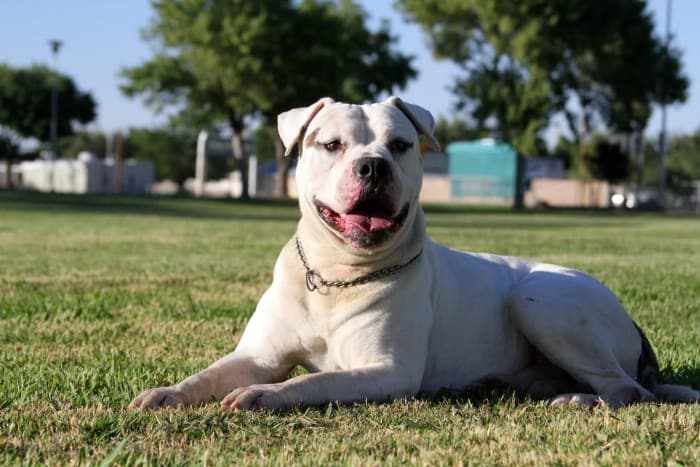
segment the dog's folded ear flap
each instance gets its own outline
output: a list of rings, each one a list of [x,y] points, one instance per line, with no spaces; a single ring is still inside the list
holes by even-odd
[[[440,151],[441,147],[439,143],[435,138],[433,134],[435,126],[435,121],[431,113],[427,110],[417,105],[404,102],[399,97],[393,96],[385,100],[385,103],[393,105],[400,109],[412,123],[417,130],[419,134],[424,136],[428,148],[435,151]]]
[[[297,144],[302,145],[300,139],[311,121],[320,110],[326,105],[333,104],[334,100],[328,97],[325,97],[320,99],[315,103],[307,107],[293,109],[279,114],[277,119],[278,125],[278,131],[285,148],[285,156],[289,156]],[[301,152],[301,147],[299,147],[299,155]]]

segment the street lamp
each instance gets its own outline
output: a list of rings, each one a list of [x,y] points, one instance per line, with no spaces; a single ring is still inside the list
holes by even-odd
[[[57,88],[58,82],[58,71],[57,67],[58,53],[63,43],[59,40],[53,39],[48,41],[53,54],[54,64],[54,73],[52,82],[51,103],[50,140],[51,138],[51,155],[54,159],[57,155],[57,137],[58,115],[58,92]]]

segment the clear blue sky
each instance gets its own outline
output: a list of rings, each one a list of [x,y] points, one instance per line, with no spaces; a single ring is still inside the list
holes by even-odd
[[[60,71],[73,77],[81,89],[91,91],[98,103],[98,117],[94,127],[109,131],[136,126],[150,126],[165,122],[164,118],[155,115],[137,100],[130,100],[122,96],[118,89],[118,72],[121,67],[139,64],[151,56],[148,45],[140,39],[140,30],[148,24],[151,13],[149,0],[128,0],[112,1],[90,0],[4,0],[0,9],[0,61],[15,66],[25,66],[35,63],[53,63],[47,40],[56,37],[66,43],[59,54],[58,67]],[[393,33],[399,35],[399,49],[416,57],[415,65],[420,74],[401,95],[404,99],[424,106],[436,114],[450,114],[452,99],[448,88],[454,77],[461,73],[452,63],[434,61],[418,26],[406,23],[392,7],[393,0],[360,0],[371,16],[371,26],[376,26],[381,18],[389,18]],[[700,0],[675,0],[673,4],[672,27],[676,43],[684,53],[685,70],[691,80],[690,96],[686,103],[669,109],[668,120],[669,130],[676,133],[688,133],[700,126]],[[664,32],[666,0],[650,0],[649,5],[656,21],[657,31]],[[657,109],[649,124],[648,133],[657,135],[660,125],[660,113]],[[559,130],[555,125],[548,133],[549,138]]]

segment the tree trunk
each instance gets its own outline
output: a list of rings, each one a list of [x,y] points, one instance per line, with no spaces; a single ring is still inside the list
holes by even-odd
[[[579,117],[569,110],[565,110],[564,115],[578,151],[577,152],[577,161],[575,161],[578,179],[587,179],[587,171],[584,160],[588,151],[586,145],[591,128],[590,122],[592,117],[586,107],[587,103],[581,96],[578,96],[578,103],[581,108]],[[572,167],[574,164],[572,160]]]
[[[573,137],[573,141],[577,147],[581,139],[579,131],[578,125],[576,121],[575,116],[571,111],[565,110],[564,115],[568,125],[570,131]]]
[[[8,191],[13,189],[12,176],[11,170],[12,166],[12,157],[8,154],[6,161],[6,183],[5,187]]]
[[[275,176],[275,183],[274,192],[275,196],[282,198],[289,198],[288,174],[290,166],[290,159],[284,155],[284,147],[280,137],[276,134],[275,141],[275,153],[277,168]]]
[[[232,135],[231,140],[233,156],[237,160],[241,175],[241,199],[249,199],[248,174],[248,156],[245,152],[243,141],[243,135],[244,123],[242,118],[236,117],[232,110],[229,114],[229,121],[232,131]]]
[[[515,181],[513,205],[513,209],[520,211],[524,210],[524,187],[525,165],[525,159],[518,151],[516,154]]]
[[[634,189],[635,198],[638,202],[640,192],[643,184],[643,177],[645,161],[644,140],[643,134],[644,130],[642,129],[637,129],[635,135],[636,145],[635,143],[636,158],[635,191]]]

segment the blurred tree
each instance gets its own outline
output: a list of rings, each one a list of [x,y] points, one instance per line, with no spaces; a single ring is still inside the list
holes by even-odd
[[[0,159],[8,159],[16,157],[19,155],[19,145],[17,139],[12,136],[9,132],[0,131]]]
[[[10,131],[5,130],[3,131],[0,127],[0,161],[4,160],[5,164],[5,171],[6,179],[4,180],[5,188],[9,189],[13,188],[11,173],[12,162],[19,157],[19,145],[16,137],[13,136]]]
[[[276,147],[278,135],[276,127],[269,124],[265,124],[256,129],[253,134],[253,139],[255,147],[255,152],[258,159],[258,163],[261,164],[271,160],[275,160],[276,156]]]
[[[489,136],[487,133],[481,131],[472,123],[463,119],[455,118],[449,120],[441,114],[437,119],[434,132],[436,138],[443,147],[454,141],[465,141],[477,139],[482,137]]]
[[[534,0],[507,2],[496,0],[397,0],[397,5],[429,33],[436,57],[454,60],[467,72],[467,77],[458,81],[454,88],[458,106],[472,113],[475,119],[492,125],[521,152],[528,154],[536,142],[536,136],[554,113],[563,113],[578,150],[580,165],[587,150],[586,145],[598,121],[617,133],[641,132],[647,124],[652,103],[685,101],[688,81],[683,74],[680,53],[653,34],[653,22],[644,0],[570,0],[566,1]]]
[[[244,166],[246,160],[242,138],[247,118],[257,114],[273,123],[278,113],[291,108],[309,104],[325,95],[356,101],[371,98],[398,85],[402,86],[416,73],[410,66],[410,58],[392,50],[393,38],[384,24],[378,32],[370,32],[365,25],[365,14],[353,1],[345,0],[335,3],[316,0],[293,1],[265,0],[251,2],[244,0],[154,0],[152,4],[156,14],[144,36],[157,48],[155,57],[142,65],[121,71],[126,81],[121,90],[129,96],[144,94],[147,103],[160,110],[173,105],[180,110],[179,120],[200,127],[210,127],[224,121],[231,131],[233,153]],[[278,160],[285,182],[287,162],[279,155]],[[243,177],[243,194],[247,197],[247,178]]]
[[[179,128],[171,129],[157,128],[153,129],[141,128],[130,128],[124,149],[125,157],[132,157],[137,159],[154,161],[156,168],[156,176],[158,180],[169,179],[181,185],[188,178],[194,177],[195,165],[195,151],[197,135],[191,130]]]
[[[629,154],[623,150],[620,144],[609,140],[602,136],[593,137],[593,150],[591,154],[585,158],[585,163],[590,174],[596,179],[605,180],[611,183],[618,183],[626,180],[630,173],[630,162]]]
[[[509,2],[499,2],[495,0],[475,1],[439,0],[398,0],[397,5],[428,32],[436,58],[452,60],[465,71],[466,78],[458,79],[453,89],[459,110],[464,110],[477,122],[477,126],[509,142],[521,153],[528,154],[535,152],[538,132],[546,125],[550,106],[550,85],[544,77],[531,75],[525,66],[516,59],[510,40],[524,41],[527,36],[519,39],[513,31],[514,24],[498,6]]]
[[[64,157],[75,158],[80,152],[87,151],[101,158],[106,157],[106,149],[107,143],[105,134],[101,132],[80,130],[71,135],[60,138],[58,142],[59,151]]]
[[[574,142],[564,136],[560,136],[557,141],[554,148],[551,152],[551,156],[562,159],[564,162],[565,168],[568,172],[576,169],[572,164],[572,162],[575,158],[578,150]],[[570,176],[579,174],[574,173],[570,173]]]
[[[670,139],[666,159],[667,164],[666,177],[666,182],[669,189],[676,193],[684,191],[688,186],[688,182],[700,180],[700,128],[690,135],[673,135]],[[643,186],[653,187],[657,185],[659,177],[659,160],[658,145],[649,140],[645,146],[645,159],[643,181]]]
[[[56,74],[47,67],[37,65],[27,68],[13,68],[0,64],[0,126],[8,128],[21,137],[34,138],[46,143],[50,138],[51,92],[54,79],[57,79],[58,101],[59,106],[57,132],[59,137],[73,134],[75,124],[86,124],[96,117],[95,109],[96,105],[90,93],[78,90],[72,79],[64,75]]]
[[[285,76],[277,81],[271,105],[262,111],[268,122],[275,126],[277,114],[292,108],[309,105],[321,97],[330,96],[339,101],[356,102],[375,100],[384,93],[393,93],[396,88],[402,89],[408,81],[417,75],[411,64],[412,58],[393,49],[396,39],[390,32],[388,23],[383,21],[377,31],[370,31],[366,24],[366,13],[354,1],[342,0],[337,2],[312,0],[300,1],[296,15],[287,19],[286,40],[279,44],[276,76]],[[281,139],[276,135],[276,156],[278,168],[277,190],[280,195],[287,196],[287,176],[290,160],[284,157]]]
[[[667,156],[667,169],[674,180],[681,181],[700,181],[700,128],[693,135],[677,135],[671,138]]]

